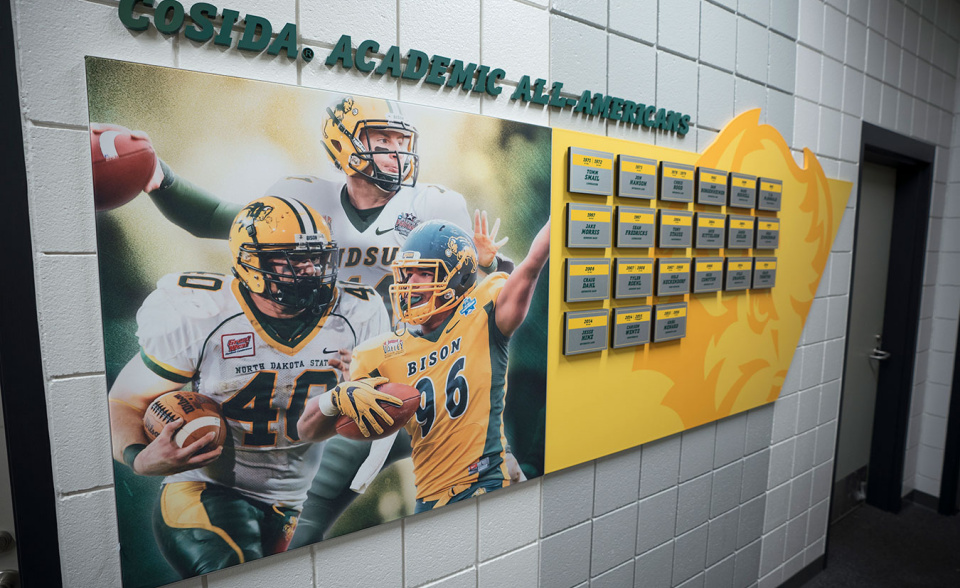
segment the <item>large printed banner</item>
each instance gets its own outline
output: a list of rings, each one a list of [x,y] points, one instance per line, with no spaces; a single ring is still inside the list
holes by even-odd
[[[800,169],[777,131],[758,122],[758,111],[742,114],[701,154],[385,100],[94,58],[86,60],[106,364],[124,587],[159,586],[468,499],[773,401],[780,392],[851,187],[825,178],[812,153]],[[768,211],[667,197],[638,183],[633,198],[594,188],[626,168],[648,172],[719,182],[740,173],[765,190],[780,181],[779,211]],[[747,220],[764,242],[709,241],[649,242],[631,227],[649,222],[659,240],[703,225],[725,231]],[[743,287],[683,290],[682,273],[702,270],[730,279],[751,276]],[[655,289],[616,296],[620,272],[656,277]],[[607,243],[596,222],[622,232]]]

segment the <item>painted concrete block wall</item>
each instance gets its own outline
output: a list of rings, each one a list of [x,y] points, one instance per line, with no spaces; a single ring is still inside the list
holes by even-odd
[[[905,488],[937,494],[960,294],[960,161],[960,129],[955,124],[960,5],[954,0],[589,0],[456,0],[234,0],[229,7],[280,22],[295,21],[304,44],[325,52],[341,34],[494,64],[517,76],[523,73],[565,82],[565,87],[644,97],[694,115],[695,127],[683,138],[553,112],[505,100],[518,80],[508,79],[500,99],[482,98],[329,68],[316,61],[307,65],[219,50],[151,32],[131,34],[116,19],[116,0],[13,0],[48,411],[50,415],[63,575],[68,586],[112,586],[120,581],[104,380],[83,71],[83,55],[94,55],[379,96],[702,151],[733,116],[749,108],[763,107],[763,119],[780,130],[802,164],[804,146],[817,154],[828,176],[857,181],[860,122],[865,120],[938,145],[937,170]],[[297,588],[363,585],[448,588],[464,586],[777,586],[822,553],[834,456],[856,200],[851,201],[780,400],[776,403],[471,502],[179,584],[185,588],[278,585]]]

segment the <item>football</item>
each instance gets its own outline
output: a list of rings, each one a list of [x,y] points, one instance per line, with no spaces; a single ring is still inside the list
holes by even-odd
[[[97,211],[109,210],[125,204],[140,194],[153,175],[156,163],[156,155],[150,140],[144,136],[136,136],[127,128],[114,125],[95,125],[90,132],[91,150],[95,207]]]
[[[144,429],[151,440],[157,437],[165,425],[179,418],[185,422],[173,436],[178,447],[184,447],[198,440],[210,432],[216,432],[214,443],[221,447],[226,439],[227,427],[224,422],[219,404],[210,398],[198,393],[186,391],[173,391],[165,394],[155,399],[149,406],[144,416]]]
[[[368,438],[363,436],[354,420],[344,414],[337,418],[336,430],[339,435],[352,439],[369,441],[387,437],[402,428],[414,415],[420,404],[421,393],[417,388],[404,384],[388,382],[377,386],[377,390],[393,396],[401,400],[403,404],[398,406],[379,401],[380,406],[393,418],[394,422],[393,426],[388,426],[383,422],[378,423],[384,428],[383,434],[377,434],[368,424],[368,429],[371,434]]]

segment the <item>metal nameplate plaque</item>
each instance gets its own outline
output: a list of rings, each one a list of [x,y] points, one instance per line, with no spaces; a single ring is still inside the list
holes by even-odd
[[[610,286],[610,259],[577,259],[567,258],[566,263],[566,289],[565,302],[603,300],[609,298]]]
[[[691,258],[659,258],[657,264],[657,277],[656,281],[657,287],[657,296],[683,295],[690,292],[690,280]]]
[[[727,248],[734,249],[748,249],[753,246],[754,234],[755,218],[750,216],[741,216],[731,215],[728,217],[727,230]]]
[[[567,246],[573,248],[603,248],[611,246],[612,218],[613,210],[612,206],[596,205],[586,205],[569,203],[567,209]]]
[[[750,288],[751,284],[753,260],[749,258],[726,258],[726,273],[724,290],[731,291],[745,290]]]
[[[760,177],[759,180],[759,193],[757,209],[768,211],[779,211],[781,208],[781,201],[783,185],[781,180]]]
[[[729,177],[729,206],[734,207],[751,209],[756,207],[757,193],[757,180],[756,176],[736,173],[731,173]]]
[[[622,206],[618,206],[617,213],[616,247],[655,247],[656,209]]]
[[[615,156],[613,153],[589,150],[575,147],[571,147],[569,153],[569,173],[568,192],[577,193],[608,196],[613,194],[613,165]]]
[[[696,174],[695,192],[696,196],[696,203],[719,206],[724,206],[727,202],[728,173],[725,171],[707,168],[698,168]]]
[[[726,228],[726,216],[722,214],[696,212],[694,247],[706,249],[719,249],[724,247]]]
[[[756,249],[775,249],[779,247],[780,224],[779,219],[762,217],[757,218],[756,237]]]
[[[634,157],[626,155],[620,155],[618,161],[618,184],[617,197],[655,199],[657,195],[657,177],[658,165],[656,160]]]
[[[619,348],[642,345],[650,342],[650,335],[652,306],[636,306],[638,307],[618,308],[613,310],[613,329],[612,348]]]
[[[614,263],[614,299],[622,299],[651,296],[653,292],[654,270],[654,258],[617,258]]]
[[[687,311],[687,303],[668,304],[659,304],[654,306],[654,319],[653,338],[654,342],[661,342],[680,339],[686,336]]]
[[[665,201],[684,202],[692,202],[694,191],[694,166],[668,162],[660,162],[660,199]]]
[[[755,289],[772,288],[776,285],[777,258],[771,257],[756,257],[754,263],[753,283],[752,286]]]
[[[713,258],[694,258],[693,293],[697,294],[704,293],[717,292],[722,290],[723,282],[723,259],[719,257]]]
[[[590,310],[584,311],[566,312],[564,316],[564,342],[563,351],[564,355],[572,355],[605,350],[607,348],[609,315],[607,310]]]
[[[686,211],[662,209],[659,212],[659,228],[658,247],[665,248],[687,248],[692,246],[693,224],[693,213]]]

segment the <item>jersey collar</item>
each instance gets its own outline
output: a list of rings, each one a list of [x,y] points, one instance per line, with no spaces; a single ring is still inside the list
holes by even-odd
[[[242,287],[239,280],[235,279],[231,283],[231,289],[243,312],[259,336],[267,342],[271,347],[288,355],[293,356],[304,348],[320,331],[328,318],[339,301],[339,289],[334,288],[334,297],[322,315],[315,315],[311,312],[304,322],[304,328],[300,329],[289,339],[282,337],[270,324],[271,319],[256,308],[246,288]]]

